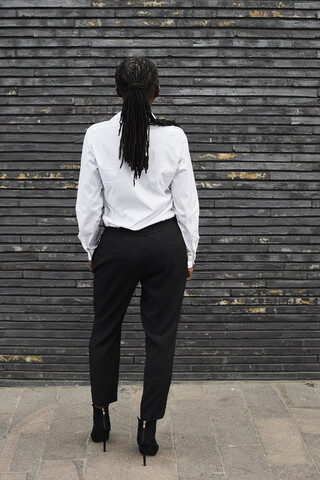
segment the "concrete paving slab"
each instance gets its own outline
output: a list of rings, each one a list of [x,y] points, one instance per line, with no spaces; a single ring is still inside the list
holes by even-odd
[[[82,464],[79,470],[80,465],[77,465],[76,462],[71,461],[57,460],[44,460],[41,467],[37,480],[55,480],[59,478],[62,480],[82,480],[83,476],[82,474],[83,466]]]
[[[252,384],[248,382],[244,382],[240,387],[245,399],[248,408],[249,408],[251,416],[254,418],[281,417],[290,417],[289,413],[273,383],[263,384]]]
[[[72,420],[73,417],[83,416],[85,412],[86,415],[92,412],[92,401],[90,392],[87,387],[79,386],[71,386],[73,387],[65,386],[67,387],[60,388],[57,395],[57,399],[55,403],[55,407],[53,415],[53,419],[65,417],[68,418],[68,422]]]
[[[243,445],[220,445],[219,448],[227,479],[230,480],[274,480],[270,471],[269,466],[260,443],[257,444]]]
[[[7,473],[0,473],[0,480],[28,480],[27,477],[27,472],[23,473],[24,472],[11,472]]]
[[[210,420],[210,415],[206,399],[203,398],[196,401],[195,403],[194,399],[177,400],[170,404],[170,411],[174,435],[190,434],[191,435],[208,436],[212,435],[212,424]]]
[[[43,435],[43,438],[47,433],[52,416],[53,408],[52,404],[38,409],[35,408],[33,412],[23,418],[10,429],[7,434],[2,448],[0,454],[0,469],[1,473],[8,472],[10,471],[10,467],[17,448],[19,449],[18,445],[20,437],[23,433],[32,433],[36,435]]]
[[[284,382],[279,384],[275,384],[275,387],[279,392],[284,404],[289,407],[309,407],[320,408],[320,396],[317,390],[313,387],[309,387],[307,382]]]
[[[220,384],[216,382],[212,383],[207,383],[204,387],[207,394],[208,401],[209,401],[212,408],[217,407],[231,408],[242,407],[246,407],[243,395],[239,384],[235,382],[230,384]]]
[[[17,472],[28,472],[28,480],[36,478],[41,463],[46,437],[46,433],[29,433],[21,432],[13,454],[10,467],[10,471]]]
[[[74,416],[74,415],[70,418],[63,417],[59,418],[57,417],[52,420],[45,447],[43,454],[43,458],[47,460],[63,460],[80,459],[85,457],[87,440],[89,431],[89,420],[88,416],[84,417]]]
[[[319,472],[310,464],[303,465],[299,465],[271,466],[272,473],[275,480],[319,480]]]
[[[7,433],[12,422],[12,418],[17,406],[22,392],[22,388],[9,388],[4,389],[0,389],[0,451],[2,447],[4,439]]]
[[[246,407],[213,407],[210,411],[212,421],[214,428],[216,438],[219,445],[229,444],[233,445],[256,444],[259,442],[259,438],[249,411]]]
[[[290,465],[307,464],[310,460],[304,444],[302,436],[294,423],[291,419],[283,418],[260,418],[255,420],[255,424],[259,434],[263,448],[271,465]]]
[[[39,410],[43,407],[47,407],[49,405],[55,405],[59,391],[61,387],[30,387],[28,388],[24,388],[22,392],[10,426],[11,428],[35,412]]]
[[[320,434],[320,409],[312,408],[299,408],[295,407],[290,409],[290,411],[300,431],[304,433]]]
[[[201,478],[205,479],[209,478],[218,479],[225,478],[219,451],[214,438],[209,435],[205,436],[193,435],[189,433],[185,435],[175,435],[175,448],[177,467],[179,479],[194,479]]]

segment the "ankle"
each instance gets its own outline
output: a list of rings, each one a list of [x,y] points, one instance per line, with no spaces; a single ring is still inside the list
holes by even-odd
[[[92,403],[92,406],[95,408],[99,409],[103,409],[107,410],[109,406],[108,402],[105,406],[102,406],[96,405]]]

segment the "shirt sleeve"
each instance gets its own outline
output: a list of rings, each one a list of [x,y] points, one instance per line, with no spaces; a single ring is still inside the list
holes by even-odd
[[[91,143],[91,132],[89,127],[86,132],[83,143],[76,204],[75,208],[79,231],[78,236],[84,249],[88,254],[88,259],[91,260],[93,253],[99,242],[100,224],[103,206],[103,185],[94,154]]]
[[[183,131],[183,142],[177,171],[171,183],[171,188],[173,203],[173,208],[187,248],[188,262],[188,268],[191,268],[194,264],[196,256],[196,252],[199,241],[199,202],[194,175],[187,137]]]

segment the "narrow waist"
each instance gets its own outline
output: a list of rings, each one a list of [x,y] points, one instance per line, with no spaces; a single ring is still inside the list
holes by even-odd
[[[116,236],[127,235],[138,236],[159,231],[163,231],[173,226],[171,225],[177,224],[176,215],[170,218],[147,226],[143,228],[138,230],[134,230],[122,227],[105,226],[104,232],[105,230],[108,235],[112,235]]]

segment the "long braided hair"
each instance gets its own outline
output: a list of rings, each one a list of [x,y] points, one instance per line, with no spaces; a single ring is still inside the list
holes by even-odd
[[[121,112],[119,134],[122,130],[120,141],[119,158],[120,160],[122,155],[121,168],[124,160],[129,165],[134,172],[133,185],[135,185],[135,178],[140,177],[143,168],[147,174],[149,163],[149,146],[150,124],[163,126],[176,125],[175,121],[163,119],[157,119],[153,116],[149,102],[154,97],[159,81],[157,69],[154,63],[148,58],[135,56],[124,59],[118,66],[116,70],[115,77],[116,84],[123,98],[123,106]]]

